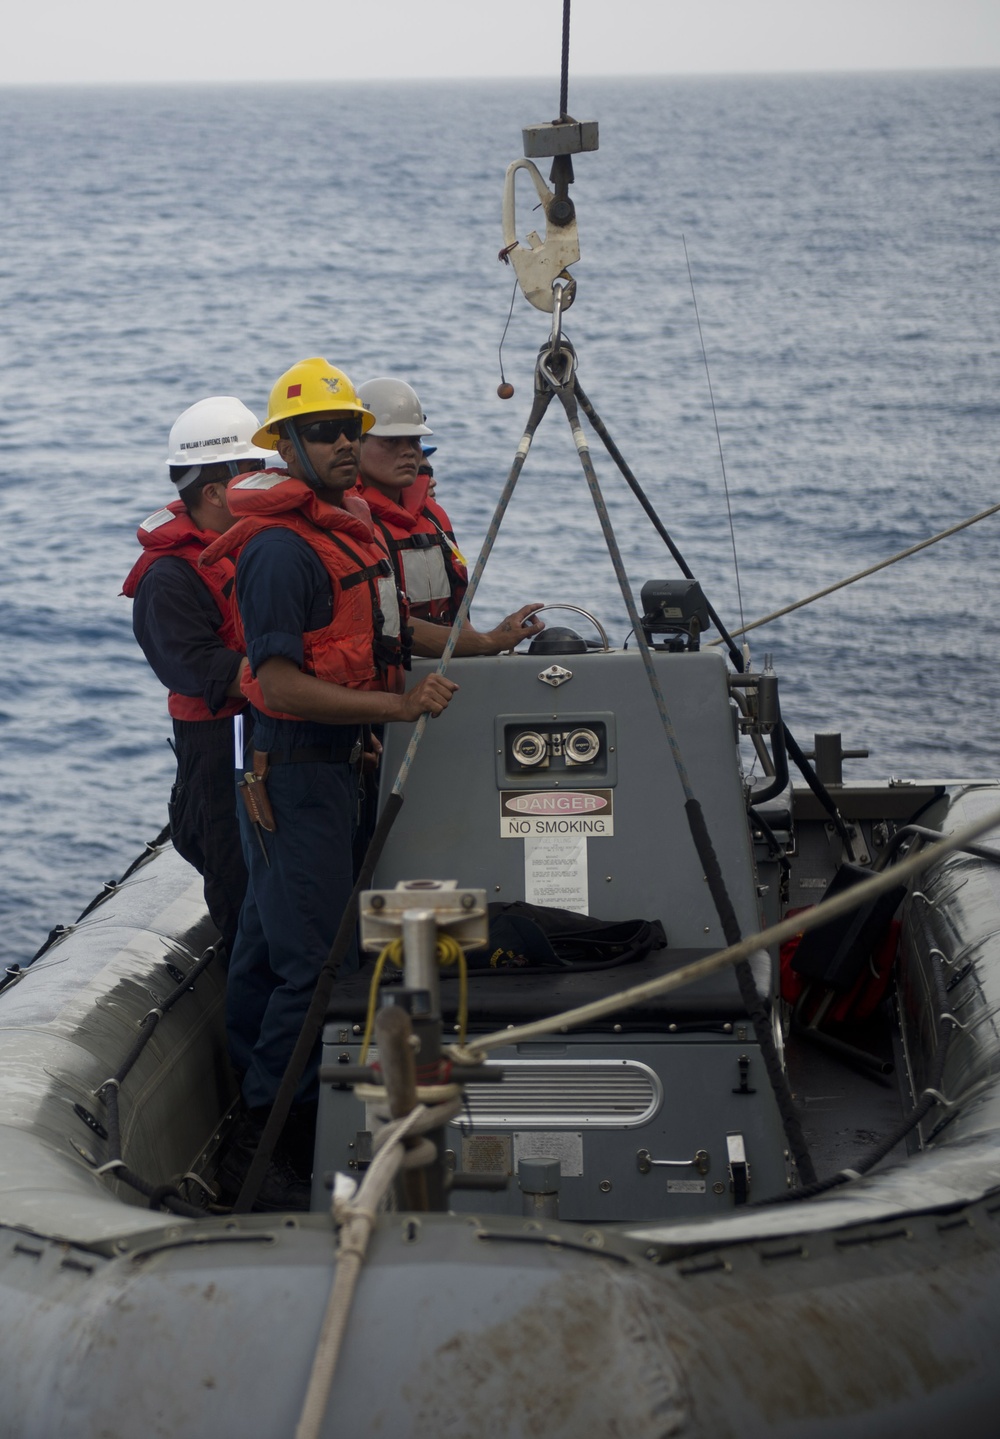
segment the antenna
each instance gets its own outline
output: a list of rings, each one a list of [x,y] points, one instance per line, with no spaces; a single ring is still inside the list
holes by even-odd
[[[707,354],[700,319],[692,270],[685,238],[682,233],[682,239],[701,348],[708,386],[712,411],[716,434],[728,516],[740,615],[741,633],[745,625],[737,550],[731,505],[720,429],[717,414]],[[748,658],[748,648],[744,640],[744,657]]]

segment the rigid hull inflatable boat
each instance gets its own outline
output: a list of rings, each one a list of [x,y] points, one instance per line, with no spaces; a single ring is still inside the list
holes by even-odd
[[[817,735],[814,766],[782,722],[775,674],[753,671],[710,607],[581,389],[561,321],[574,296],[566,268],[578,258],[570,156],[596,147],[596,128],[566,115],[567,0],[560,120],[528,131],[505,192],[505,245],[526,296],[553,319],[536,371],[533,408],[458,620],[464,619],[535,430],[553,398],[566,413],[636,638],[625,650],[551,626],[528,653],[453,661],[460,697],[438,724],[387,733],[380,817],[354,900],[368,957],[357,975],[335,973],[355,927],[352,907],[319,980],[311,1021],[323,1056],[310,1214],[253,1214],[254,1166],[231,1213],[219,1207],[215,1182],[237,1109],[223,1026],[224,974],[197,878],[162,837],[0,991],[0,1436],[97,1439],[369,1435],[529,1439],[803,1436],[994,1435],[1000,1395],[1000,867],[1000,785],[935,782],[843,783],[839,738]],[[583,410],[679,564],[681,581],[652,581],[634,603],[579,421]],[[527,168],[546,216],[546,235],[517,243],[512,183]],[[283,1120],[280,1094],[254,1164],[261,1170]],[[528,156],[554,156],[551,192]],[[701,648],[713,624],[729,650]]]
[[[485,965],[468,973],[466,1052],[489,1033],[501,1083],[465,1085],[465,1107],[445,1124],[434,1162],[446,1199],[439,1212],[388,1208],[375,1224],[311,1432],[530,1435],[803,1434],[936,1434],[947,1421],[986,1435],[998,1394],[1000,1166],[996,1069],[1000,876],[986,836],[949,852],[856,911],[869,921],[812,931],[813,1006],[781,999],[777,949],[759,946],[750,967],[821,1192],[791,1199],[804,1187],[760,1040],[730,964],[680,990],[622,1003],[614,1013],[504,1045],[502,1032],[663,977],[726,944],[685,824],[683,791],[669,763],[638,653],[589,650],[455,662],[464,704],[431,730],[374,880],[376,896],[427,874],[506,905],[545,885],[586,891],[592,917],[660,921],[668,943],[622,965]],[[329,1323],[328,1305],[350,1223],[330,1218],[330,1175],[365,1176],[377,1123],[371,1091],[356,1084],[372,964],[336,985],[327,1020],[313,1213],[295,1216],[220,1213],[211,1208],[211,1175],[237,1092],[224,1055],[222,966],[199,963],[214,939],[196,877],[166,844],[157,844],[0,994],[0,1312],[5,1434],[271,1435],[294,1432]],[[964,833],[1000,808],[996,786],[934,783],[817,786],[835,804],[835,822],[810,788],[786,786],[756,807],[737,735],[755,725],[756,687],[714,652],[653,652],[676,736],[743,933],[810,906],[863,859],[889,877],[941,835]],[[860,946],[862,989],[887,945],[895,951],[889,986],[869,1019],[829,1019],[848,991],[814,976]],[[549,804],[511,808],[511,795],[605,798],[598,810],[576,801],[554,813],[605,817],[574,849],[561,825],[549,841]],[[447,1037],[457,1021],[460,985],[445,970],[436,987]],[[447,913],[447,890],[403,891],[405,911]],[[107,1085],[146,1028],[152,1034],[118,1087],[110,1128]],[[590,730],[584,763],[567,761],[565,736]],[[410,971],[385,983],[382,998],[405,996]],[[539,816],[537,845],[510,816]],[[535,764],[526,733],[541,739],[549,764]],[[890,1150],[869,1175],[865,1157]]]

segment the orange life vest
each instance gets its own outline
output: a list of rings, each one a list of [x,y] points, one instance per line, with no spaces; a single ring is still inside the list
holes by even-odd
[[[369,507],[376,526],[382,535],[393,562],[399,586],[406,595],[410,613],[420,618],[452,625],[466,591],[468,579],[466,566],[457,555],[451,523],[445,511],[427,496],[428,476],[418,476],[414,484],[402,491],[403,505],[397,504],[361,478],[357,492]]]
[[[333,593],[333,616],[327,627],[303,633],[303,671],[326,681],[355,689],[403,692],[405,669],[409,667],[409,631],[405,629],[406,608],[396,586],[391,563],[376,534],[367,507],[354,497],[345,498],[345,509],[322,502],[309,486],[281,471],[266,470],[237,477],[227,488],[227,501],[237,523],[204,553],[203,563],[211,564],[220,555],[238,552],[253,536],[269,528],[283,527],[299,535],[319,557],[330,579]],[[267,707],[258,681],[248,668],[243,674],[242,689],[253,705],[263,713],[279,719],[300,719]]]
[[[242,657],[243,650],[232,598],[235,581],[235,564],[225,553],[209,565],[200,563],[207,547],[219,538],[216,532],[203,530],[196,525],[181,501],[175,500],[143,521],[136,534],[143,551],[124,581],[122,594],[133,599],[141,580],[158,559],[169,555],[186,561],[209,590],[219,610],[221,618],[218,635],[221,644]],[[246,708],[246,700],[238,697],[226,699],[214,715],[202,698],[182,695],[171,690],[168,694],[168,711],[175,719],[203,721],[230,717]]]

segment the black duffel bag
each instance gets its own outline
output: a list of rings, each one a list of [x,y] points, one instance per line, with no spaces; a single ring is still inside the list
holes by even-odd
[[[662,924],[657,920],[604,921],[572,911],[514,901],[489,904],[489,943],[486,948],[468,953],[469,969],[478,973],[512,971],[576,971],[612,968],[643,959],[651,952],[668,944]]]

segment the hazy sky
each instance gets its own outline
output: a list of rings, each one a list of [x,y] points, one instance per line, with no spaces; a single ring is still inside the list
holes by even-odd
[[[562,0],[356,0],[349,4],[328,0],[159,0],[37,0],[7,7],[0,65],[0,83],[259,80],[556,75],[559,70]],[[1000,0],[686,0],[573,0],[571,73],[606,75],[921,68],[1000,67]]]

